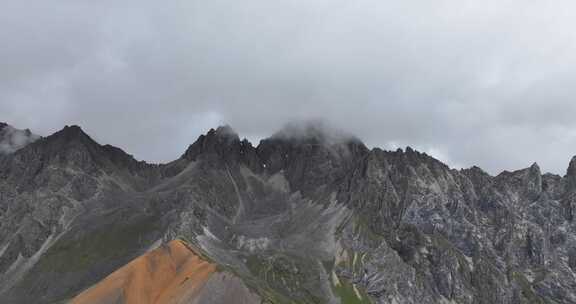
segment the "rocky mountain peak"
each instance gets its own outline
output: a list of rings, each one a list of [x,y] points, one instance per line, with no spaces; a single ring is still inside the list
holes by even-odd
[[[91,140],[90,136],[84,132],[84,131],[81,127],[77,125],[73,125],[69,126],[68,125],[63,128],[63,129],[53,135],[57,135],[54,137],[64,138],[68,140],[80,140],[89,139]]]
[[[529,191],[533,194],[532,195],[536,196],[540,194],[542,190],[542,175],[541,170],[538,164],[534,162],[528,170],[527,186]]]
[[[566,179],[568,187],[572,187],[576,186],[576,156],[574,156],[571,160],[567,169],[566,174]]]
[[[567,170],[567,174],[565,175],[570,176],[576,178],[576,156],[574,156],[571,160],[569,164],[569,166]]]
[[[212,134],[217,137],[222,138],[229,138],[236,139],[240,136],[235,132],[231,126],[227,125],[223,125],[216,128],[215,130],[213,129],[210,130],[209,134]]]
[[[491,175],[486,172],[481,168],[477,166],[473,166],[465,169],[461,169],[461,172],[467,176],[472,179],[481,179],[485,180],[493,178],[491,176]]]
[[[39,146],[49,154],[60,154],[70,150],[87,149],[91,151],[94,151],[100,148],[100,145],[84,132],[82,128],[76,125],[66,126],[62,129],[38,142]]]
[[[370,151],[361,140],[348,133],[341,131],[322,122],[311,121],[307,122],[289,124],[279,131],[270,137],[261,141],[257,148],[260,156],[266,163],[270,163],[270,168],[274,168],[278,169],[283,168],[289,163],[295,163],[294,160],[311,161],[314,157],[315,159],[310,165],[315,166],[326,161],[332,161],[339,163],[343,161],[347,162],[353,159],[360,159]]]
[[[201,154],[215,154],[223,157],[237,154],[242,144],[238,135],[230,126],[226,125],[225,126],[221,126],[215,129],[210,129],[205,135],[200,135],[196,141],[190,146],[182,157],[191,160],[196,160]]]
[[[540,179],[542,175],[541,170],[539,166],[535,161],[528,169],[528,174],[533,180],[536,179],[536,180]]]
[[[479,173],[487,175],[489,174],[487,173],[481,168],[475,165],[473,166],[468,169],[466,170],[468,170]]]
[[[136,161],[133,156],[128,154],[121,149],[110,145],[101,145],[85,132],[80,126],[74,125],[70,125],[43,139],[30,146],[29,149],[22,149],[31,158],[37,158],[39,155],[43,162],[51,160],[61,164],[65,163],[80,168],[108,168],[112,165],[117,168],[126,169],[133,171],[145,166],[145,163]]]
[[[541,170],[537,163],[533,163],[530,167],[514,171],[513,172],[505,171],[496,176],[497,183],[502,187],[508,187],[509,189],[513,189],[524,196],[526,202],[530,202],[536,199],[542,191],[543,182]]]

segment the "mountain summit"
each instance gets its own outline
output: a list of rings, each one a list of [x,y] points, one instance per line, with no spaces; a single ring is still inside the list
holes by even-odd
[[[199,137],[176,161],[157,165],[138,161],[117,147],[97,143],[78,126],[68,126],[45,139],[0,123],[4,152],[0,159],[0,303],[172,303],[215,304],[238,303],[405,303],[412,304],[461,303],[465,304],[576,303],[576,162],[573,158],[565,176],[542,174],[538,165],[493,176],[476,167],[457,171],[428,155],[411,149],[391,151],[367,148],[359,139],[316,124],[291,125],[254,146],[227,126],[216,128]]]

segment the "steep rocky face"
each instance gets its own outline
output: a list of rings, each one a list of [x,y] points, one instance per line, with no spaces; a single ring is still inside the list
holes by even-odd
[[[456,171],[428,155],[410,149],[394,151],[370,150],[355,138],[313,126],[289,127],[255,146],[239,137],[229,126],[212,129],[190,146],[181,158],[165,165],[151,165],[137,161],[120,149],[96,143],[78,127],[68,127],[0,159],[0,302],[21,303],[51,303],[70,299],[99,282],[109,282],[113,273],[157,244],[181,239],[224,271],[209,277],[192,303],[229,303],[232,296],[247,303],[258,301],[278,303],[576,303],[576,227],[574,220],[576,201],[576,162],[573,158],[565,176],[542,174],[537,164],[521,170],[491,176],[477,167]]]

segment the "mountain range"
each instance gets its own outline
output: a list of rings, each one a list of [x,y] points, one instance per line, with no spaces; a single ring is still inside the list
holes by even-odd
[[[543,174],[538,165],[493,176],[477,167],[456,170],[424,153],[409,148],[392,151],[367,148],[359,139],[312,124],[292,125],[255,145],[240,137],[227,125],[202,134],[178,159],[161,165],[141,162],[117,147],[97,143],[78,126],[68,126],[46,138],[0,123],[0,303],[80,303],[84,304],[131,303],[216,303],[367,303],[406,304],[459,303],[467,304],[576,303],[576,157],[570,161],[565,175]]]

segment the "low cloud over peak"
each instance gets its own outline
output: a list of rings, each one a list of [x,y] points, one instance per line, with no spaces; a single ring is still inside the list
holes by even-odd
[[[40,136],[33,134],[29,129],[23,130],[17,129],[9,125],[4,123],[0,123],[0,154],[8,154],[13,153],[31,143],[32,143],[40,138]]]

